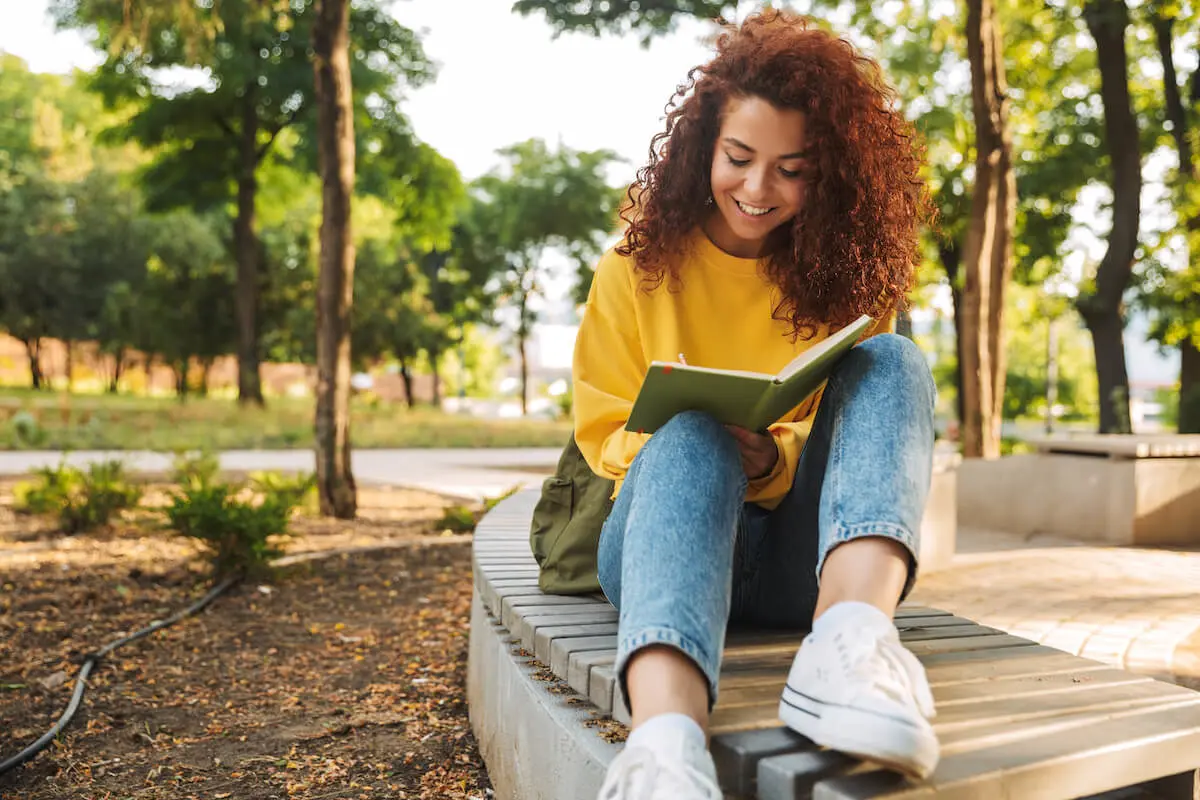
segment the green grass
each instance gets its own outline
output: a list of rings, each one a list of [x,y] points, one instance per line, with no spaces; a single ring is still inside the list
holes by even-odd
[[[312,447],[313,401],[309,399],[270,398],[265,409],[240,409],[234,400],[225,398],[191,399],[182,404],[173,398],[66,393],[0,388],[0,450],[41,449],[68,450],[100,449],[173,451],[184,449],[270,449]],[[354,446],[366,448],[489,447],[562,447],[570,434],[570,423],[533,420],[486,420],[447,414],[428,408],[409,409],[402,405],[374,404],[356,399],[352,406],[351,435]]]

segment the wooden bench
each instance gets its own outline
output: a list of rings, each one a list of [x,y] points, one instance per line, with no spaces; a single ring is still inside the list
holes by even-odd
[[[919,783],[817,746],[782,727],[775,713],[786,673],[802,635],[795,633],[735,633],[728,638],[721,678],[721,694],[712,719],[712,747],[723,789],[732,797],[777,800],[797,798],[1006,798],[1060,800],[1103,793],[1103,798],[1147,797],[1200,800],[1200,693],[1077,657],[935,609],[906,606],[897,615],[901,638],[926,666],[939,711],[935,725],[942,743],[942,760],[930,781]],[[524,491],[502,502],[478,525],[474,547],[475,578],[468,685],[471,721],[500,800],[592,800],[624,733],[607,718],[628,722],[613,671],[618,615],[602,596],[572,597],[541,594],[527,540],[536,491]]]

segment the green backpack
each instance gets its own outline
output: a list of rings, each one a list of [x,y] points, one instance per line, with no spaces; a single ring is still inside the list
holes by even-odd
[[[541,496],[534,510],[530,535],[531,549],[540,569],[539,586],[543,592],[553,594],[583,594],[601,591],[597,575],[597,551],[601,529],[612,507],[613,481],[595,475],[580,452],[573,433],[560,457],[555,475],[544,480]]]

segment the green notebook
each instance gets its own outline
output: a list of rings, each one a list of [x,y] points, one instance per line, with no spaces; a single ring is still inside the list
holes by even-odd
[[[680,363],[652,361],[624,429],[634,432],[652,433],[678,413],[691,410],[707,412],[720,422],[762,432],[809,398],[826,381],[836,364],[851,349],[873,322],[871,317],[865,315],[804,351],[776,375],[745,371],[714,369]]]

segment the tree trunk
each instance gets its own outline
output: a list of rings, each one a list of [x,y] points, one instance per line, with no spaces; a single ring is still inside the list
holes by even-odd
[[[41,339],[36,337],[31,339],[22,339],[23,343],[26,349],[31,375],[31,385],[34,390],[39,390],[43,388],[44,384],[44,375],[41,368]]]
[[[1197,269],[1197,259],[1200,255],[1196,241],[1200,220],[1194,213],[1194,207],[1187,207],[1187,199],[1193,186],[1200,182],[1200,175],[1193,160],[1189,137],[1192,133],[1187,111],[1183,104],[1172,52],[1174,19],[1155,15],[1153,21],[1163,72],[1166,118],[1171,121],[1171,132],[1176,145],[1178,160],[1178,222],[1185,226],[1190,269]],[[1180,342],[1181,360],[1180,384],[1177,428],[1179,433],[1200,433],[1200,351],[1190,336]],[[1193,72],[1192,103],[1200,101],[1200,69]]]
[[[200,397],[207,398],[209,394],[209,387],[211,370],[215,359],[211,357],[205,357],[200,360],[201,373],[198,393]]]
[[[520,293],[519,309],[519,318],[517,334],[520,368],[521,415],[526,417],[528,408],[528,372],[527,341],[529,330],[527,322],[527,312],[529,297],[529,292],[522,289]]]
[[[1044,419],[1045,433],[1049,437],[1053,432],[1055,420],[1054,408],[1057,404],[1058,390],[1058,322],[1056,316],[1051,315],[1047,317],[1047,340],[1046,359],[1047,371],[1045,393],[1046,410]]]
[[[939,257],[947,276],[951,290],[955,344],[955,371],[956,413],[961,433],[961,423],[964,418],[963,395],[963,375],[962,368],[963,360],[962,311],[963,303],[962,291],[959,281],[962,253],[962,247],[958,241],[943,241],[938,244]]]
[[[234,242],[237,267],[236,296],[238,375],[239,403],[264,405],[259,371],[257,318],[259,285],[255,203],[257,188],[256,172],[259,160],[257,136],[259,121],[256,105],[256,84],[248,82],[242,100],[242,119],[239,143],[239,171],[237,183],[237,215],[234,225]]]
[[[1013,233],[1015,229],[1017,190],[1011,157],[1012,153],[1011,132],[1007,124],[1007,88],[1002,55],[1002,44],[998,32],[992,55],[995,60],[996,92],[1002,106],[1000,134],[1001,141],[996,203],[993,209],[995,216],[995,230],[990,267],[990,291],[988,321],[988,337],[991,392],[993,405],[991,419],[993,427],[988,433],[999,455],[999,446],[1002,436],[1007,370],[1006,330],[1004,325],[1007,289],[1013,273]]]
[[[1181,345],[1181,387],[1178,414],[1178,433],[1200,433],[1200,350],[1188,340]]]
[[[407,405],[410,409],[414,408],[416,404],[413,389],[412,375],[406,358],[400,358],[400,374],[405,393],[405,397]]]
[[[65,364],[66,388],[68,393],[73,392],[73,380],[74,364],[75,346],[73,341],[68,339],[64,342],[65,348]]]
[[[125,356],[125,352],[124,348],[120,348],[112,355],[113,361],[113,369],[111,379],[108,388],[108,393],[113,394],[117,394],[119,390],[119,383],[123,373]]]
[[[432,377],[432,402],[435,409],[440,409],[442,404],[441,392],[440,369],[440,365],[441,351],[436,349],[429,349],[428,354]]]
[[[1123,297],[1131,277],[1140,221],[1141,166],[1137,125],[1130,100],[1125,42],[1128,14],[1124,0],[1090,0],[1084,6],[1084,18],[1096,44],[1105,121],[1106,144],[1112,165],[1113,221],[1106,252],[1097,270],[1094,289],[1078,298],[1079,310],[1092,335],[1100,390],[1100,433],[1126,433],[1131,430],[1128,377],[1123,342]]]
[[[177,362],[173,362],[171,366],[175,379],[175,387],[178,402],[185,403],[187,399],[188,389],[188,379],[190,360],[186,357],[181,359]]]
[[[349,408],[351,368],[350,323],[353,296],[354,250],[351,232],[351,199],[354,188],[355,149],[349,54],[349,0],[316,0],[313,32],[315,93],[317,109],[319,166],[323,188],[317,307],[317,353],[318,381],[315,429],[318,486],[321,514],[349,520],[356,516],[356,486],[352,475]]]
[[[1002,367],[1003,342],[996,310],[1004,308],[1004,281],[1010,268],[1011,207],[1015,200],[1011,170],[1011,141],[1006,129],[1008,110],[1007,90],[1003,68],[1001,36],[992,0],[968,0],[967,33],[968,55],[971,71],[976,157],[971,213],[964,249],[964,274],[961,314],[956,321],[961,325],[962,418],[962,447],[964,457],[998,458],[1001,418],[996,412],[1003,407],[1003,386],[996,383],[997,370]]]

